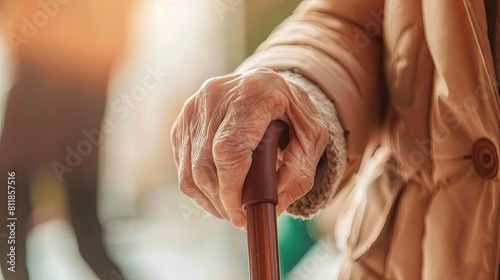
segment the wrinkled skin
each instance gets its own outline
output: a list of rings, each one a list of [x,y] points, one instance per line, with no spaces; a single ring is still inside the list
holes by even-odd
[[[287,81],[279,74],[267,69],[257,69],[240,74],[233,74],[207,80],[198,92],[187,100],[172,130],[172,141],[175,160],[178,168],[180,190],[206,210],[219,218],[230,219],[234,226],[241,228],[246,227],[246,216],[241,204],[242,187],[251,164],[252,151],[256,148],[271,120],[281,119],[290,124],[290,143],[281,153],[277,168],[278,192],[279,202],[277,208],[277,215],[281,214],[291,203],[304,195],[312,188],[317,164],[326,147],[328,136],[328,130],[325,122],[302,87]]]

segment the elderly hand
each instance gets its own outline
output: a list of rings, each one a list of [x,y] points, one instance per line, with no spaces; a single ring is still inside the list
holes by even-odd
[[[294,201],[306,194],[313,186],[315,171],[320,158],[326,147],[328,139],[328,132],[326,124],[302,87],[287,81],[279,74],[267,69],[257,69],[240,74],[234,74],[207,80],[197,93],[187,100],[172,130],[172,141],[175,159],[178,168],[180,190],[206,210],[218,217],[230,219],[235,227],[246,227],[246,215],[242,208],[241,200],[243,184],[250,167],[252,158],[252,151],[256,148],[271,120],[281,119],[290,124],[289,144],[282,153],[277,172],[278,196],[277,214],[279,215]]]

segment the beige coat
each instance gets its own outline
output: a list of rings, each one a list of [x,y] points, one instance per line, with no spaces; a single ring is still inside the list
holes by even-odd
[[[279,71],[292,70],[315,82],[334,103],[347,140],[348,163],[332,206],[337,209],[335,234],[338,245],[344,256],[340,279],[388,279],[409,280],[413,279],[440,280],[497,279],[499,263],[500,184],[498,175],[499,127],[499,98],[492,56],[487,35],[487,25],[483,0],[320,0],[303,2],[294,15],[278,28],[273,34],[241,68],[269,67]],[[358,177],[358,184],[346,184],[352,179]],[[367,172],[374,174],[371,178],[363,177]],[[379,152],[372,153],[380,145]],[[375,164],[378,159],[384,164]]]

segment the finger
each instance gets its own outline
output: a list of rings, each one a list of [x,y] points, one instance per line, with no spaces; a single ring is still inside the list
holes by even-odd
[[[196,185],[192,177],[191,171],[189,167],[191,165],[183,165],[179,170],[179,188],[181,192],[203,208],[206,211],[219,218],[223,218],[219,212],[214,206],[211,201]]]
[[[221,201],[228,213],[231,222],[237,227],[244,227],[246,224],[246,216],[242,208],[241,200],[243,184],[250,167],[252,152],[257,146],[271,120],[270,114],[264,110],[255,110],[248,108],[244,110],[236,104],[229,109],[214,138],[213,155],[219,183],[219,192]],[[250,109],[254,112],[246,111]]]
[[[222,95],[226,94],[225,90],[220,84],[231,77],[225,77],[214,82],[204,84],[203,89],[198,95],[195,100],[194,105],[200,111],[195,122],[192,122],[190,129],[191,138],[193,139],[191,158],[192,158],[192,168],[193,180],[197,186],[212,203],[222,217],[228,220],[228,216],[219,196],[219,186],[217,172],[212,154],[213,138],[224,115],[219,111],[225,111],[225,108],[217,106],[221,99]]]
[[[239,152],[239,155],[234,158],[231,164],[222,163],[216,164],[219,184],[219,196],[229,218],[235,227],[245,227],[246,223],[246,215],[242,208],[241,198],[242,194],[243,183],[249,169],[251,162],[251,149],[246,152]],[[221,148],[216,148],[219,153]]]
[[[290,96],[289,100],[290,104],[288,115],[295,117],[291,118],[292,130],[290,142],[283,154],[283,159],[280,167],[277,172],[278,190],[278,200],[277,213],[280,214],[284,212],[288,206],[308,193],[313,186],[316,167],[327,144],[328,140],[328,132],[326,124],[322,119],[321,115],[315,110],[313,105],[306,95],[300,94],[300,89],[294,89],[295,94]]]
[[[196,185],[201,191],[207,199],[209,199],[211,203],[217,210],[221,217],[225,219],[229,219],[224,206],[221,201],[219,197],[219,191],[217,173],[215,166],[212,159],[202,158],[197,160],[193,164],[192,172],[193,176],[193,180]]]
[[[220,85],[234,79],[239,75],[235,74],[219,78],[210,79],[205,82],[197,93],[189,98],[185,103],[181,112],[172,129],[171,139],[174,151],[174,157],[176,164],[179,169],[179,175],[180,181],[179,186],[182,192],[187,196],[193,199],[206,210],[217,217],[227,217],[226,212],[218,196],[217,177],[215,167],[211,158],[211,137],[202,141],[207,136],[212,136],[216,131],[211,131],[205,127],[207,119],[212,123],[217,117],[214,111],[215,105],[221,101],[220,95],[226,93]]]
[[[312,188],[314,180],[313,181],[314,171],[310,167],[310,160],[303,151],[301,146],[298,141],[292,140],[287,147],[284,152],[282,164],[277,173],[278,193],[278,197],[277,214],[279,215],[284,212],[291,203],[301,198]]]
[[[189,126],[185,124],[190,121],[194,111],[193,106],[195,95],[193,95],[185,101],[180,113],[173,125],[171,131],[170,139],[171,141],[174,157],[175,164],[179,168],[180,166],[181,156],[185,154],[184,146],[189,145]]]
[[[181,152],[177,146],[177,144],[181,141],[179,138],[179,128],[181,125],[181,116],[178,116],[172,127],[171,132],[170,139],[171,141],[174,158],[174,162],[175,162],[177,168],[179,168],[180,160],[180,156]]]
[[[242,76],[243,81],[238,82],[240,86],[232,89],[229,95],[234,98],[227,100],[227,111],[214,137],[213,148],[213,156],[216,167],[219,184],[219,190],[221,201],[227,211],[231,221],[236,227],[244,227],[246,223],[246,217],[241,204],[242,188],[250,167],[252,152],[261,140],[271,120],[283,118],[287,104],[286,96],[277,85],[284,82],[281,76],[268,71],[253,71]]]
[[[185,129],[176,130],[177,135],[175,135],[176,142],[178,139],[182,139],[180,146],[178,150],[179,154],[179,168],[178,166],[179,174],[179,188],[182,193],[193,200],[204,209],[213,215],[217,217],[222,218],[220,214],[203,192],[199,190],[194,181],[192,176],[191,165],[191,147],[190,138]],[[177,134],[185,134],[182,138]],[[181,126],[185,123],[181,122],[180,121],[179,125]]]

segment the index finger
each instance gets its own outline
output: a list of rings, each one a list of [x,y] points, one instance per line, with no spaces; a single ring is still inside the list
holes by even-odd
[[[243,210],[241,201],[243,185],[252,161],[252,152],[257,146],[271,120],[271,114],[264,111],[253,110],[246,119],[241,119],[241,116],[246,115],[240,110],[233,108],[229,109],[214,138],[213,155],[215,165],[216,165],[219,184],[219,193],[221,201],[225,208],[230,219],[234,226],[239,227],[245,227],[246,223],[246,216]],[[236,115],[235,111],[239,112]]]

